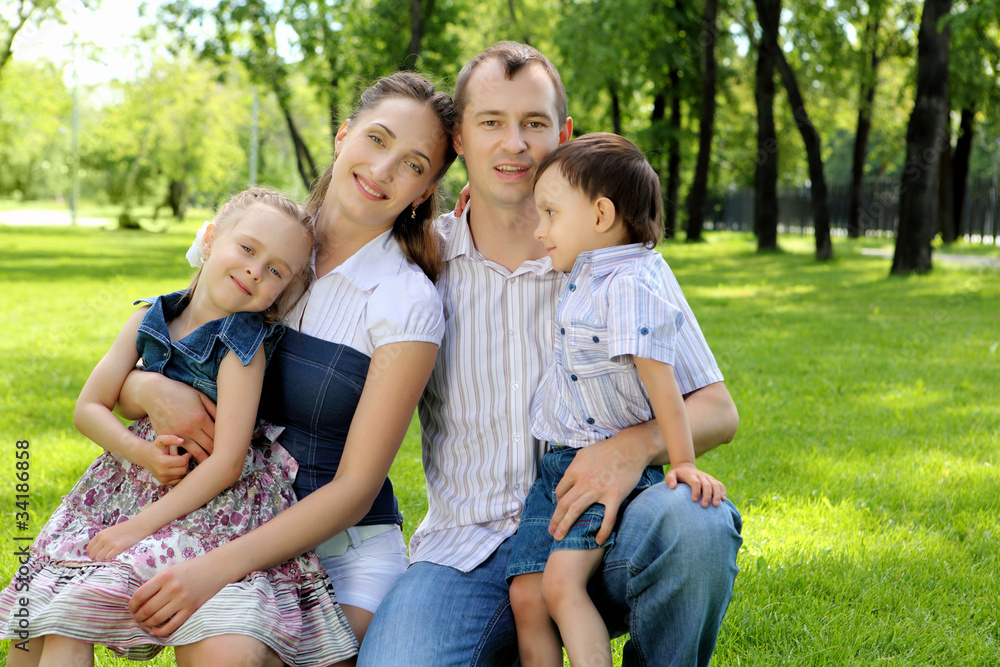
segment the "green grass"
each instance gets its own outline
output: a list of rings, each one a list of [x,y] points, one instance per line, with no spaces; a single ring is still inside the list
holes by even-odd
[[[999,591],[996,522],[1000,509],[1000,406],[996,398],[1000,380],[1000,271],[942,263],[924,277],[888,278],[889,259],[859,255],[861,244],[835,239],[836,259],[826,265],[814,263],[809,237],[782,236],[783,253],[759,256],[746,235],[715,233],[703,244],[670,243],[663,247],[720,362],[742,417],[737,439],[703,457],[701,465],[724,481],[744,520],[740,571],[713,665],[1000,665]],[[10,546],[14,531],[14,441],[31,440],[31,535],[99,451],[72,428],[71,413],[78,390],[131,311],[134,299],[182,288],[190,273],[183,256],[198,224],[188,221],[159,234],[60,228],[0,228],[0,311],[4,328],[0,341],[0,485],[4,514],[0,568],[5,583],[16,567]],[[391,472],[410,535],[426,509],[416,422]],[[97,664],[126,664],[102,652]],[[172,664],[167,653],[153,665]]]

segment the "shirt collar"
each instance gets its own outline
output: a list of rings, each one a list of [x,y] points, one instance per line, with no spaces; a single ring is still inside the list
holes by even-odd
[[[199,363],[204,362],[212,353],[216,338],[221,339],[238,357],[244,366],[250,363],[267,334],[268,326],[258,312],[240,312],[206,323],[178,341],[170,341],[167,326],[188,304],[189,296],[187,289],[161,296],[137,300],[134,304],[149,303],[150,309],[139,329],[156,337],[169,347],[172,343],[175,348]]]
[[[639,242],[634,244],[615,246],[582,252],[578,257],[571,273],[571,277],[589,268],[594,276],[602,276],[610,273],[619,266],[634,260],[648,255],[652,251]]]
[[[442,215],[436,221],[437,228],[443,239],[442,258],[446,263],[464,255],[480,263],[503,268],[484,257],[475,246],[472,236],[469,221],[471,205],[467,205],[461,216],[455,216],[453,212],[449,212]],[[516,270],[511,275],[527,272],[531,272],[540,275],[553,270],[550,258],[544,257],[539,259],[526,261]]]
[[[379,285],[386,276],[392,276],[399,273],[400,267],[408,261],[399,246],[398,242],[392,237],[391,230],[387,230],[370,241],[340,265],[318,280],[322,281],[332,274],[340,274],[361,290],[372,290]],[[315,252],[313,260],[315,263]]]

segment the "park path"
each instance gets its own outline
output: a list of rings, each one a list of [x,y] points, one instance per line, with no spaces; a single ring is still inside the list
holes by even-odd
[[[0,225],[23,226],[69,226],[71,222],[71,217],[68,210],[29,209],[0,211]],[[108,218],[95,218],[77,217],[77,224],[83,226],[108,226],[115,224]]]
[[[996,257],[942,253],[934,251],[932,255],[932,261],[941,261],[976,266],[983,266],[1000,268],[1000,257]],[[860,250],[861,255],[875,256],[892,259],[894,250],[888,249],[864,248]]]

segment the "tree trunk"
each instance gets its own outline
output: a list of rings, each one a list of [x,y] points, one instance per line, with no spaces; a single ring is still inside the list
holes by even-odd
[[[688,197],[688,221],[686,241],[691,242],[701,241],[704,222],[712,143],[714,130],[716,79],[715,43],[716,39],[717,0],[706,0],[703,22],[701,64],[701,77],[702,81],[699,129],[699,149],[694,178]]]
[[[421,4],[420,0],[410,0],[410,15],[411,37],[403,68],[415,72],[421,49],[421,43],[424,32],[424,26],[421,11]]]
[[[852,174],[849,189],[849,197],[847,231],[849,238],[857,238],[865,234],[860,221],[861,217],[864,169],[871,126],[871,116],[877,85],[880,61],[876,41],[878,29],[878,18],[869,18],[866,30],[871,51],[870,68],[863,77],[859,99],[859,107],[852,161]]]
[[[187,202],[187,189],[186,182],[182,180],[171,180],[168,187],[167,203],[171,209],[173,215],[178,221],[182,221],[186,212]]]
[[[948,111],[948,67],[950,43],[950,31],[948,27],[938,28],[939,19],[951,11],[952,0],[925,0],[918,37],[917,88],[914,106],[907,129],[907,154],[902,179],[899,207],[899,222],[891,273],[897,275],[928,272],[932,269],[931,242],[935,233],[935,219],[927,212],[936,210],[938,168],[944,140],[944,127]]]
[[[315,163],[308,148],[299,132],[292,116],[287,99],[276,90],[276,96],[287,125],[295,152],[298,171],[307,191],[311,189],[312,184],[318,175]]]
[[[778,47],[771,31],[765,31],[758,44],[758,58],[756,70],[757,146],[754,198],[754,229],[758,242],[758,251],[777,250],[778,201],[777,196],[777,168],[778,148],[773,110],[775,93],[774,70]],[[761,24],[767,21],[777,24],[780,14],[780,0],[754,0]]]
[[[12,54],[11,50],[14,39],[18,33],[25,25],[36,7],[33,3],[29,3],[21,2],[17,14],[16,23],[10,28],[8,33],[0,45],[0,75]]]
[[[941,153],[938,177],[937,222],[937,231],[941,234],[943,243],[953,243],[956,239],[956,233],[954,215],[954,198],[952,168],[952,158],[950,124],[946,118],[944,126],[944,133],[943,149]]]
[[[807,154],[808,169],[811,183],[810,187],[817,261],[825,261],[832,258],[832,250],[828,201],[828,192],[823,169],[822,150],[822,143],[818,132],[808,116],[794,73],[780,48],[776,48],[776,61],[793,113],[795,121],[803,140]],[[761,24],[764,35],[770,33],[772,42],[777,46],[778,22],[762,19]],[[775,17],[780,15],[780,0],[778,1],[779,10]]]
[[[955,226],[956,238],[964,235],[963,219],[965,199],[966,198],[969,166],[973,143],[974,131],[975,109],[966,108],[962,110],[960,127],[952,162],[953,190],[953,215]]]
[[[681,104],[679,86],[680,78],[678,72],[675,68],[670,68],[669,75],[671,86],[671,111],[670,124],[671,132],[668,144],[668,171],[665,214],[665,226],[664,237],[668,239],[674,238],[677,227],[678,205],[678,197],[680,178],[680,154],[679,139],[681,131]]]
[[[619,96],[615,86],[613,84],[609,84],[609,91],[611,98],[611,106],[613,129],[614,134],[622,135],[622,122]]]

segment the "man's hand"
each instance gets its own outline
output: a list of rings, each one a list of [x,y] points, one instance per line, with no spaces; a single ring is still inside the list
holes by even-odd
[[[143,527],[139,521],[128,520],[101,531],[91,539],[86,548],[88,555],[95,560],[110,560],[127,550],[151,534]]]
[[[461,191],[457,199],[454,210],[454,215],[457,217],[461,217],[470,200],[470,191],[468,182]]]
[[[561,540],[586,509],[596,503],[605,505],[604,519],[596,537],[597,544],[603,544],[611,535],[620,505],[636,487],[647,464],[644,447],[636,446],[635,434],[625,430],[607,440],[580,449],[557,486],[555,491],[558,502],[548,529],[555,539]]]

